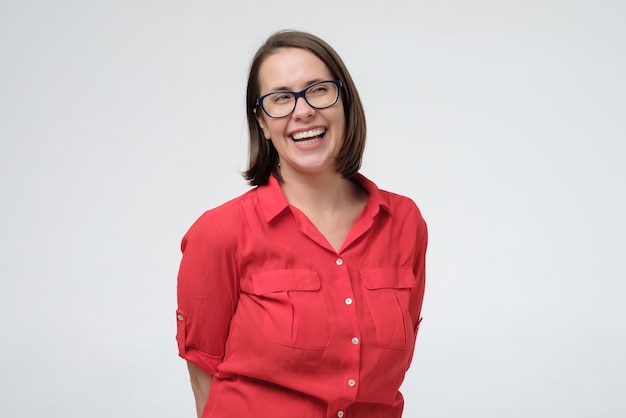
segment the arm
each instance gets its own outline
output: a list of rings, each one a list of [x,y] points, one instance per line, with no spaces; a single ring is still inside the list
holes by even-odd
[[[212,375],[196,366],[192,362],[187,362],[192,390],[194,395],[196,405],[197,417],[200,418],[208,397],[209,392],[213,379]]]
[[[177,328],[176,338],[180,357],[187,361],[191,384],[195,400],[198,417],[200,417],[209,395],[209,390],[218,366],[223,362],[225,347],[229,332],[230,324],[239,296],[237,265],[234,248],[236,248],[234,232],[228,233],[217,227],[213,221],[213,213],[207,212],[196,221],[185,235],[181,243],[182,257],[178,275],[177,292],[178,309],[176,310]],[[221,225],[225,223],[227,228],[233,223],[223,221],[224,216],[220,215]]]

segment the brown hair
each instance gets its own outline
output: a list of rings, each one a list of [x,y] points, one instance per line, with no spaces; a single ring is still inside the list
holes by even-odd
[[[348,178],[356,174],[361,165],[365,145],[366,133],[366,122],[363,107],[356,88],[351,76],[342,60],[335,50],[323,40],[311,34],[305,32],[289,30],[282,30],[269,37],[256,53],[252,61],[248,78],[246,100],[246,110],[249,132],[249,156],[248,169],[242,174],[248,181],[250,185],[256,186],[266,184],[271,174],[281,181],[280,171],[278,164],[278,154],[271,141],[266,140],[256,118],[255,111],[262,111],[257,106],[256,102],[260,94],[260,87],[258,77],[260,68],[265,59],[282,48],[299,48],[309,51],[318,57],[329,69],[333,77],[342,82],[341,96],[346,120],[345,138],[341,149],[336,159],[336,169],[343,177]]]

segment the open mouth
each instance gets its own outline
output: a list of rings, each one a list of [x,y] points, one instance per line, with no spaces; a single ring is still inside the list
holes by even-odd
[[[326,129],[322,128],[312,129],[313,130],[299,132],[292,135],[292,138],[296,143],[304,145],[312,144],[322,139],[326,133]]]

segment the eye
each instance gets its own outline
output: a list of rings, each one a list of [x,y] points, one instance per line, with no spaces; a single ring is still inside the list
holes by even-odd
[[[322,83],[324,84],[318,84],[311,87],[307,92],[307,94],[314,95],[321,95],[326,94],[329,90],[327,83]]]
[[[281,104],[288,103],[293,100],[293,96],[289,93],[277,92],[267,97],[268,100],[275,104]]]

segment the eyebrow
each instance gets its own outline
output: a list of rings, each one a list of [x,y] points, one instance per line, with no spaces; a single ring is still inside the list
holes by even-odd
[[[307,81],[304,88],[305,88],[315,83],[327,80],[324,78],[318,78],[311,80]],[[285,86],[281,86],[274,89],[271,89],[270,92],[287,91],[295,91]]]

